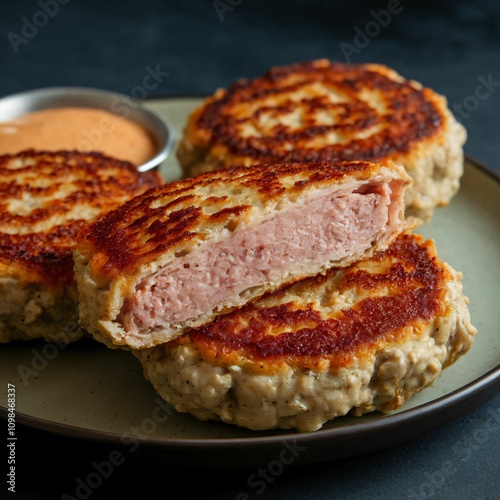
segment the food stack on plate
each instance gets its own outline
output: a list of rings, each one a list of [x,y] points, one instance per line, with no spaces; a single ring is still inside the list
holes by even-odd
[[[145,375],[159,395],[181,412],[187,412],[202,420],[215,419],[254,430],[281,428],[312,432],[339,415],[394,410],[419,391],[431,385],[444,369],[470,349],[476,332],[470,321],[467,297],[462,293],[461,274],[439,259],[433,241],[426,241],[415,231],[430,220],[436,207],[448,204],[458,190],[463,170],[464,128],[453,118],[443,97],[381,65],[344,65],[322,60],[272,69],[260,79],[242,80],[216,92],[189,116],[177,153],[185,178],[151,188],[82,227],[73,252],[80,325],[94,338],[111,348],[129,349],[142,363]]]

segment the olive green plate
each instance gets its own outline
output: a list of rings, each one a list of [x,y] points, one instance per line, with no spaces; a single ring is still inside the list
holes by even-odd
[[[167,463],[218,466],[253,466],[277,457],[284,448],[294,446],[295,464],[322,461],[364,453],[416,438],[462,416],[497,393],[500,385],[500,180],[468,157],[460,191],[449,206],[437,210],[431,223],[422,230],[424,236],[435,240],[440,257],[463,274],[464,289],[469,298],[472,322],[479,330],[472,349],[454,365],[446,369],[432,387],[416,395],[401,408],[390,415],[375,413],[359,417],[347,417],[336,419],[314,433],[302,434],[283,431],[254,432],[218,422],[200,422],[188,414],[178,414],[158,399],[151,385],[143,378],[140,363],[128,352],[110,349],[89,340],[62,348],[41,342],[17,343],[0,346],[0,416],[7,415],[7,384],[14,384],[16,389],[16,420],[25,425],[78,440],[83,439],[107,444],[147,458],[152,456]],[[174,98],[148,101],[148,105],[165,114],[175,127],[179,138],[188,114],[202,100],[198,98]],[[166,180],[178,179],[180,172],[174,153],[162,165],[161,170]]]

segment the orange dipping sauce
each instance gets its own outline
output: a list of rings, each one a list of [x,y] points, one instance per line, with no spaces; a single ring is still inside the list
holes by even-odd
[[[55,151],[60,150],[77,150],[82,152],[97,151],[121,160],[126,160],[138,166],[149,160],[156,154],[157,148],[156,143],[147,130],[140,125],[132,121],[103,110],[91,108],[74,108],[68,107],[43,110],[27,114],[10,122],[0,122],[0,154],[14,154],[27,149]]]

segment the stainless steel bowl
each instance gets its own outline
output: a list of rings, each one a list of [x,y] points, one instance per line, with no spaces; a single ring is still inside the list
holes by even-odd
[[[91,88],[75,87],[51,87],[27,91],[0,98],[0,122],[9,121],[35,111],[65,107],[76,107],[97,108],[134,121],[144,127],[154,139],[158,149],[155,155],[149,160],[138,167],[139,171],[143,172],[153,169],[158,169],[173,150],[176,140],[174,128],[168,119],[147,106],[147,104],[133,99],[123,94]]]

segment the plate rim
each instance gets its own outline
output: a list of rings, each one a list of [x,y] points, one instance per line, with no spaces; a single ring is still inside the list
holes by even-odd
[[[257,444],[281,444],[285,441],[293,440],[299,444],[303,441],[316,441],[336,437],[345,439],[350,438],[352,433],[358,437],[374,432],[383,430],[387,427],[395,427],[409,423],[416,423],[421,419],[433,416],[447,409],[454,408],[476,395],[476,404],[462,407],[462,411],[455,413],[447,420],[451,423],[495,396],[500,388],[500,364],[478,378],[459,388],[436,399],[415,407],[392,414],[367,422],[357,422],[346,426],[301,433],[295,432],[289,432],[276,435],[266,436],[228,438],[188,438],[184,439],[170,438],[161,438],[134,436],[139,440],[142,447],[164,448],[166,443],[174,448],[190,448],[211,445],[216,448],[233,448],[236,443],[241,444],[245,447]],[[31,416],[21,412],[16,412],[16,421],[32,428],[52,432],[58,435],[114,444],[122,444],[122,438],[128,434],[123,434],[84,428]],[[0,417],[7,418],[8,409],[0,405]]]
[[[343,426],[303,433],[292,431],[271,435],[221,438],[156,438],[152,436],[136,436],[142,450],[178,451],[182,450],[190,452],[197,450],[220,452],[235,451],[236,447],[244,451],[257,445],[282,446],[284,442],[292,441],[298,444],[320,445],[326,442],[360,440],[367,436],[392,430],[396,433],[404,427],[405,433],[405,442],[457,420],[491,399],[500,392],[500,364],[479,377],[456,389],[433,400],[409,409],[383,415],[379,418],[365,422],[360,421]],[[122,445],[125,434],[86,428],[40,418],[20,412],[16,412],[16,422],[36,430],[43,431],[69,438],[113,445]],[[500,184],[500,174],[468,154],[464,154],[464,159],[470,166],[486,175],[496,184]],[[166,97],[153,95],[144,102],[203,98],[207,95],[171,95]],[[340,456],[344,457],[362,454],[393,445],[392,439],[385,446],[373,445],[354,450],[349,453],[343,452]],[[330,457],[320,456],[306,462],[321,461],[337,458],[333,449]],[[0,418],[7,420],[8,409],[0,404]]]

